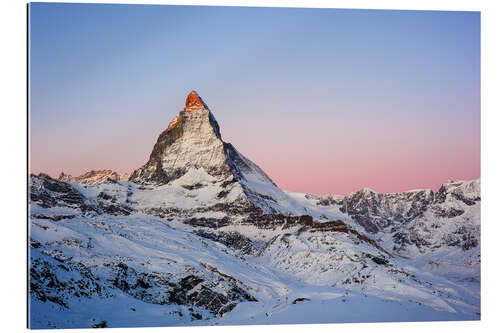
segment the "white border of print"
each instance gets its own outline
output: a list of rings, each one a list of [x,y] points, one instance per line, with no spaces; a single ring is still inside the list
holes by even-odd
[[[350,8],[381,9],[448,10],[481,11],[481,71],[481,131],[482,237],[482,320],[477,322],[376,323],[362,324],[252,326],[237,326],[238,332],[247,333],[256,331],[297,333],[307,329],[318,332],[328,332],[332,330],[355,332],[399,332],[403,330],[407,333],[438,330],[458,332],[493,331],[498,325],[497,310],[499,265],[495,260],[495,256],[499,251],[499,226],[495,201],[499,197],[500,185],[499,181],[500,161],[497,144],[500,140],[498,127],[500,123],[498,98],[499,76],[499,43],[495,32],[500,30],[499,1],[442,0],[398,1],[380,0],[376,1],[350,0],[327,1],[313,0],[267,0],[225,1],[221,0],[187,1],[131,1],[123,0],[85,1],[81,0],[76,2],[154,4],[266,6],[285,7]],[[5,0],[1,2],[0,38],[2,49],[0,65],[1,78],[0,82],[2,119],[0,127],[1,143],[0,220],[2,229],[0,242],[2,259],[1,263],[2,271],[0,275],[2,327],[5,332],[26,331],[26,197],[27,175],[26,78],[26,2],[17,0]],[[208,327],[196,327],[168,328],[169,332],[181,332],[228,333],[234,331],[235,327],[212,326]],[[164,332],[167,328],[113,329],[112,332]],[[77,332],[95,332],[89,329]],[[52,2],[75,2],[63,1],[52,0]],[[64,333],[71,330],[57,330]]]

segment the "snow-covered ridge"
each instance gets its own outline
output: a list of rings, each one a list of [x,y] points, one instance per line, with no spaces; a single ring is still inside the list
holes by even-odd
[[[421,216],[428,210],[432,211],[436,216],[451,217],[463,214],[469,207],[480,203],[480,179],[465,181],[452,181],[444,183],[436,194],[429,189],[390,193],[379,193],[367,188],[363,188],[346,196],[334,195],[324,195],[320,196],[308,194],[303,194],[304,198],[318,206],[333,207],[338,207],[339,210],[352,218],[363,227],[366,231],[376,233],[390,227],[395,223],[407,223]]]
[[[57,179],[62,181],[79,183],[93,185],[99,184],[109,180],[114,181],[122,180],[126,180],[130,177],[131,173],[124,173],[120,174],[114,171],[110,170],[93,170],[80,175],[75,177],[61,172]]]
[[[423,269],[428,269],[455,277],[467,275],[479,281],[480,261],[480,179],[474,180],[445,182],[435,194],[432,190],[416,190],[386,194],[364,189],[345,196],[319,196],[290,191],[289,194],[325,209],[339,212],[344,220],[351,220],[353,224],[359,225],[384,247],[394,253],[418,260]]]

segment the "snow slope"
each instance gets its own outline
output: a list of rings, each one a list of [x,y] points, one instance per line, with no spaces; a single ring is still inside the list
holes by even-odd
[[[479,320],[479,281],[447,278],[440,270],[425,269],[427,257],[405,259],[377,244],[384,244],[352,227],[356,223],[331,220],[316,221],[312,218],[263,213],[238,201],[245,197],[243,190],[236,182],[224,197],[218,195],[224,190],[216,179],[202,170],[192,170],[171,183],[159,186],[148,186],[129,182],[109,181],[96,185],[61,182],[46,176],[31,176],[30,233],[31,290],[30,305],[30,327],[35,328],[57,328],[104,326],[111,327],[144,326],[298,323],[403,320]],[[316,216],[338,216],[343,214],[335,208],[313,204],[295,192],[283,198]],[[459,259],[447,252],[451,263]],[[462,277],[469,276],[456,266]],[[438,257],[442,260],[443,254],[429,253]],[[448,274],[452,271],[442,267]]]

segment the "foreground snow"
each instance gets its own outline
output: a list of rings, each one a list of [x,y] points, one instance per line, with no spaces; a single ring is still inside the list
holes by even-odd
[[[119,216],[77,217],[54,221],[44,218],[33,218],[29,235],[36,245],[30,249],[31,263],[39,261],[46,263],[56,279],[56,284],[68,282],[63,290],[54,291],[55,302],[31,297],[30,324],[31,328],[50,328],[90,327],[105,322],[107,327],[236,324],[314,323],[426,320],[479,320],[479,285],[473,282],[466,288],[431,274],[420,274],[407,278],[417,272],[406,259],[393,259],[391,268],[361,258],[363,252],[380,255],[380,251],[368,245],[357,244],[345,234],[320,235],[305,233],[299,236],[287,235],[288,248],[283,243],[282,230],[267,231],[249,226],[227,226],[219,232],[239,231],[262,246],[259,254],[247,254],[193,233],[194,229],[176,220],[168,221],[143,214],[134,214],[126,217]],[[188,275],[200,276],[215,292],[225,295],[237,284],[258,301],[237,300],[234,309],[219,316],[201,306],[163,302],[168,293],[156,279],[146,279],[158,273],[170,281],[177,281]],[[114,282],[121,273],[116,267],[123,263],[127,266],[129,286],[137,286],[140,275],[152,288],[147,289],[125,290]],[[91,284],[91,288],[83,288],[77,298],[68,286],[72,281],[79,281],[75,286]],[[345,284],[346,279],[371,275],[361,284]],[[44,209],[35,206],[33,210],[39,212]],[[324,249],[325,244],[336,249]],[[58,298],[66,305],[57,304]],[[389,273],[394,269],[401,273]],[[351,257],[360,257],[352,262]]]
[[[69,311],[52,304],[48,304],[35,300],[31,302],[31,328],[82,328],[95,326],[105,322],[107,327],[146,327],[179,326],[230,325],[302,324],[336,323],[391,322],[420,321],[477,320],[479,316],[439,311],[411,302],[403,302],[393,301],[354,292],[347,293],[335,288],[308,288],[302,285],[294,292],[268,302],[250,303],[242,303],[221,318],[212,318],[208,315],[199,321],[193,318],[187,306],[150,304],[138,300],[122,293],[106,299],[98,298],[79,300],[71,303]],[[307,295],[308,300],[292,303],[298,295]],[[196,309],[201,314],[206,316],[206,311]]]

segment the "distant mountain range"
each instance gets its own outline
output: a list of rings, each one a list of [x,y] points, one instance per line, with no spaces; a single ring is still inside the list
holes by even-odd
[[[187,97],[185,107],[159,136],[147,163],[130,174],[121,175],[110,170],[93,171],[74,177],[61,173],[57,180],[43,174],[30,176],[30,327],[35,328],[105,327],[222,324],[310,323],[418,320],[480,320],[480,180],[450,182],[443,184],[439,191],[419,190],[388,194],[362,189],[347,196],[321,196],[280,189],[262,169],[245,157],[231,144],[223,141],[218,123],[207,105],[194,90]]]
[[[63,172],[61,172],[57,179],[62,181],[79,183],[91,185],[96,185],[104,182],[108,180],[116,181],[121,180],[128,180],[131,174],[132,173],[127,173],[119,174],[111,170],[99,170],[95,171],[93,170],[83,174],[79,176],[74,177]]]

